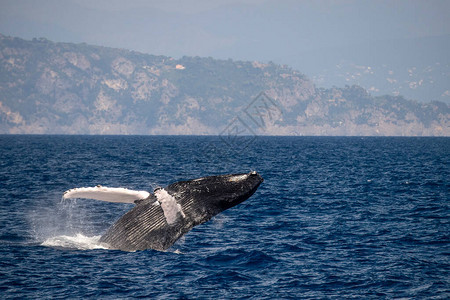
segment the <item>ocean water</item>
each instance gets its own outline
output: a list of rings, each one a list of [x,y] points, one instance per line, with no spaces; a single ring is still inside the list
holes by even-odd
[[[0,298],[93,298],[97,299],[148,298],[156,299],[273,298],[333,299],[354,298],[449,299],[450,293],[450,138],[280,137],[226,137],[122,136],[24,136],[2,135],[0,142]],[[246,172],[257,170],[265,180],[255,194],[245,202],[220,214],[208,222],[196,227],[165,252],[151,250],[131,252],[104,249],[98,242],[99,237],[116,219],[131,208],[132,204],[121,204],[82,199],[61,201],[64,190],[76,187],[100,185],[152,191],[155,186],[163,186],[176,181],[217,174]]]

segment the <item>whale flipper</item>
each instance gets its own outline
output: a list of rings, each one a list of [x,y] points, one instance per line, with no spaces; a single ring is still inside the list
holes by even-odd
[[[150,193],[146,191],[139,191],[131,190],[124,188],[115,188],[105,187],[99,185],[95,187],[88,187],[76,188],[68,190],[63,194],[63,199],[68,199],[81,198],[98,200],[111,202],[128,203],[133,203],[136,201],[145,199],[149,197]]]

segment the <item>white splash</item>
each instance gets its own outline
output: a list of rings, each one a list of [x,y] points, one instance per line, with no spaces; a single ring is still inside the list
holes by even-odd
[[[114,188],[104,187],[99,185],[95,187],[89,187],[75,188],[64,192],[63,199],[72,199],[79,198],[92,199],[111,202],[122,203],[133,203],[137,200],[145,199],[149,197],[150,193],[146,191],[141,191],[131,190],[124,188]]]
[[[76,249],[81,250],[104,249],[108,249],[106,244],[99,242],[101,236],[95,236],[89,237],[79,233],[74,236],[62,235],[49,238],[41,244],[43,246],[61,248]]]
[[[174,197],[169,194],[166,190],[162,189],[159,189],[155,191],[155,195],[163,210],[164,214],[165,217],[168,224],[172,224],[176,222],[177,218],[181,215],[184,219],[185,216],[182,210],[181,205],[177,203]]]

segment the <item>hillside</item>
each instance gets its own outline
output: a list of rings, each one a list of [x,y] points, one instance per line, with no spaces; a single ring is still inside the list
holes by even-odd
[[[450,109],[448,104],[440,102],[423,103],[407,100],[400,96],[385,96],[373,97],[363,88],[356,86],[326,89],[317,87],[304,75],[288,67],[272,64],[193,57],[174,58],[149,55],[126,50],[80,44],[54,43],[45,39],[24,40],[0,35],[0,133],[85,134],[224,134],[311,135],[415,135],[448,136],[450,132],[449,123]]]

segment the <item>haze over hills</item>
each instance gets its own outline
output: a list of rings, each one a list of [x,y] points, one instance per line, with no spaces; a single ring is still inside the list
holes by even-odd
[[[220,60],[211,58],[187,57],[176,59],[165,56],[155,56],[127,50],[79,44],[56,43],[43,39],[26,40],[0,35],[0,133],[87,134],[196,134],[337,135],[407,135],[448,136],[450,132],[449,123],[450,109],[447,103],[436,101],[424,103],[405,99],[401,95],[373,96],[363,88],[357,85],[328,88],[319,88],[303,74],[286,66],[246,61]]]
[[[432,37],[408,39],[387,40],[361,44],[354,44],[344,47],[328,48],[299,56],[295,65],[311,77],[318,86],[328,87],[350,85],[356,84],[366,88],[373,95],[399,95],[422,102],[441,101],[450,104],[450,58],[449,54],[450,48],[450,34]],[[312,58],[319,55],[325,59],[319,62]]]

